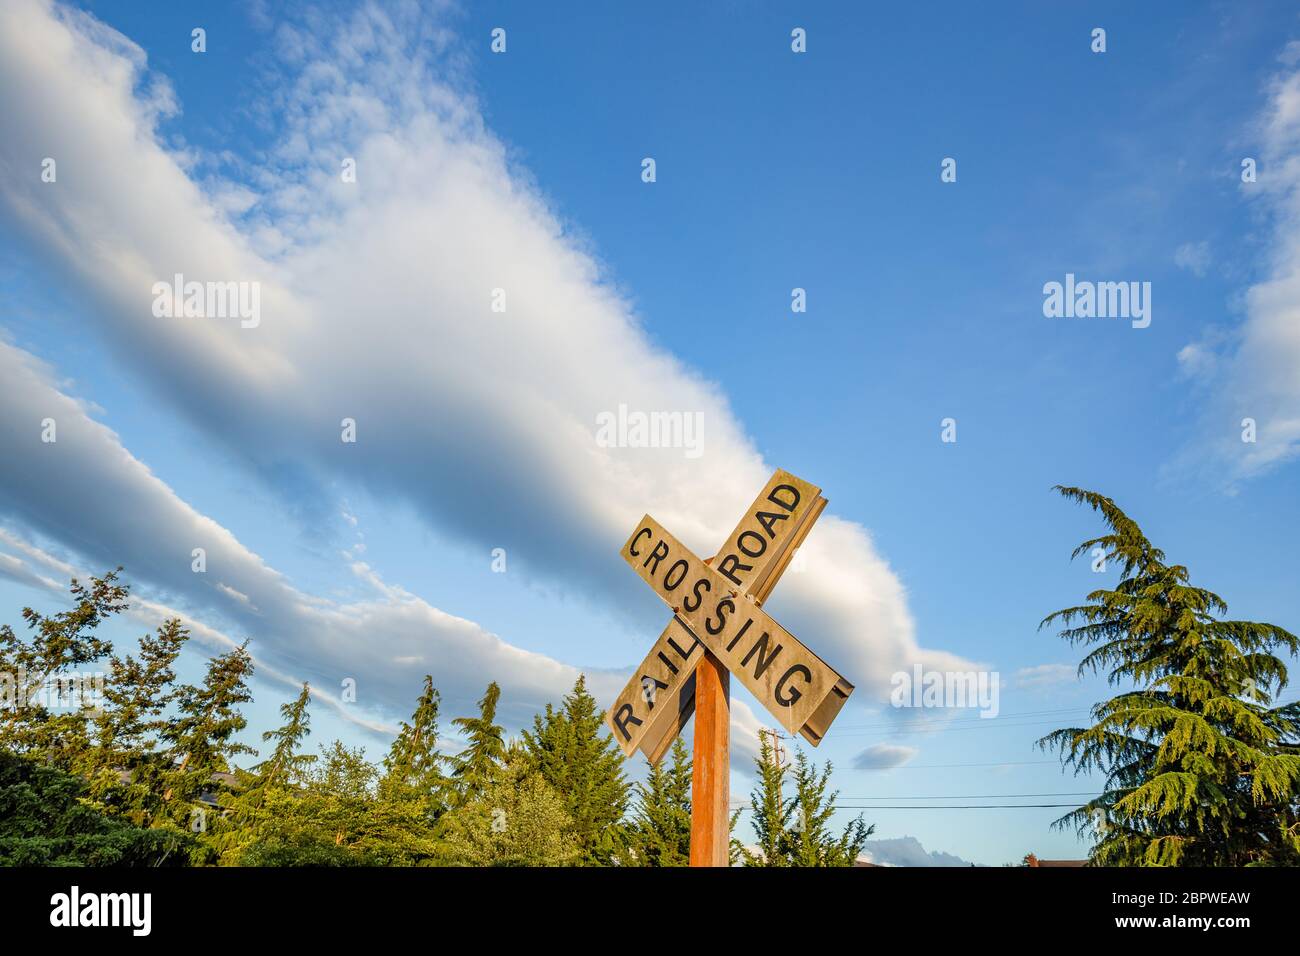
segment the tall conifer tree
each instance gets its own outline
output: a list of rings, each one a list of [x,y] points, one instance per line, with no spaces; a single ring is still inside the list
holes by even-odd
[[[1168,564],[1164,555],[1111,499],[1084,489],[1057,486],[1063,496],[1099,512],[1109,532],[1079,545],[1073,557],[1099,549],[1106,562],[1119,568],[1118,584],[1089,593],[1086,604],[1051,613],[1040,625],[1067,624],[1060,636],[1089,648],[1078,672],[1106,672],[1111,684],[1129,688],[1092,708],[1092,726],[1061,729],[1040,740],[1040,746],[1057,749],[1076,773],[1099,771],[1105,775],[1104,793],[1056,823],[1098,837],[1090,858],[1098,865],[1199,865],[1300,864],[1300,703],[1273,705],[1287,681],[1286,666],[1274,651],[1297,654],[1297,636],[1275,625],[1222,619],[1228,607],[1218,595],[1190,584],[1187,567]]]
[[[211,659],[202,686],[186,685],[179,690],[177,700],[178,714],[162,733],[168,745],[171,764],[163,775],[165,801],[175,801],[172,816],[179,824],[188,820],[191,808],[187,806],[206,790],[221,790],[213,781],[213,774],[232,771],[230,760],[238,754],[256,754],[253,749],[239,742],[235,737],[246,727],[246,720],[238,708],[252,699],[246,682],[251,678],[253,666],[245,644],[227,653]]]
[[[580,676],[558,710],[549,704],[544,715],[535,715],[533,731],[524,733],[524,741],[535,766],[542,777],[562,799],[580,847],[580,863],[607,866],[625,846],[626,836],[622,822],[628,807],[631,789],[622,770],[623,756],[603,723],[603,715],[585,685],[585,677]]]
[[[452,723],[463,731],[468,741],[466,748],[455,758],[453,775],[458,803],[467,803],[479,797],[496,778],[504,762],[505,752],[504,729],[494,721],[500,694],[500,687],[492,681],[479,703],[479,715],[475,717],[457,717]]]
[[[677,736],[669,753],[672,760],[651,764],[646,782],[636,784],[637,800],[629,835],[633,863],[640,866],[668,867],[689,865],[691,814],[692,761],[682,738]]]
[[[438,752],[438,723],[440,695],[434,687],[431,675],[425,675],[423,689],[410,723],[404,722],[384,761],[384,774],[380,782],[379,793],[385,799],[415,799],[425,801],[431,816],[436,818],[444,808],[447,796],[448,782],[444,769],[448,759]]]

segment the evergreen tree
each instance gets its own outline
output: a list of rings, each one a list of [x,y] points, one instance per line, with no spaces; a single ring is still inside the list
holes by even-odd
[[[1172,865],[1225,866],[1300,863],[1300,703],[1272,705],[1287,681],[1285,664],[1272,651],[1297,652],[1297,636],[1275,625],[1221,619],[1228,607],[1218,595],[1190,584],[1186,567],[1167,564],[1165,556],[1112,500],[1089,490],[1057,486],[1062,496],[1098,511],[1109,531],[1076,547],[1073,557],[1100,549],[1106,562],[1118,565],[1119,583],[1089,593],[1086,604],[1054,612],[1042,624],[1065,623],[1062,638],[1089,647],[1078,672],[1107,672],[1110,683],[1132,688],[1092,708],[1093,725],[1059,730],[1041,739],[1040,746],[1057,749],[1076,773],[1104,772],[1104,793],[1056,822],[1098,837],[1090,857],[1096,865]]]
[[[647,781],[636,785],[637,801],[633,821],[629,829],[629,847],[634,865],[662,867],[689,865],[691,814],[692,760],[681,736],[675,739],[670,752],[671,762],[661,760],[658,764],[650,764]]]
[[[445,862],[445,853],[418,801],[382,799],[377,792],[378,768],[366,759],[363,751],[335,741],[323,750],[316,764],[302,770],[297,787],[268,789],[264,803],[253,818],[255,831],[250,838],[248,826],[240,827],[233,836],[217,841],[224,864],[248,866],[416,866]]]
[[[12,751],[37,757],[45,763],[83,773],[90,758],[91,744],[88,723],[92,706],[81,700],[70,710],[47,708],[48,689],[72,671],[98,661],[112,653],[112,644],[95,633],[101,621],[126,609],[129,589],[116,581],[120,567],[84,585],[74,578],[70,586],[74,607],[47,617],[28,607],[21,614],[31,633],[29,640],[21,640],[8,625],[0,626],[0,695],[22,706],[0,708],[0,745]]]
[[[263,741],[276,741],[275,747],[267,761],[255,768],[258,776],[254,788],[261,796],[269,789],[282,788],[297,780],[306,767],[316,760],[316,756],[299,754],[303,741],[310,733],[310,718],[307,710],[311,691],[308,683],[304,682],[300,693],[296,699],[281,706],[280,713],[286,724],[280,728],[262,733]]]
[[[406,799],[423,801],[432,820],[444,810],[449,785],[444,770],[447,758],[438,752],[438,722],[440,695],[433,686],[432,675],[425,675],[423,690],[410,723],[404,722],[384,761],[385,771],[379,787],[381,797],[388,800]]]
[[[835,811],[836,793],[826,794],[832,766],[828,761],[819,772],[802,751],[797,751],[793,767],[784,764],[765,733],[760,733],[760,751],[757,759],[758,777],[750,801],[758,843],[756,850],[732,843],[746,866],[771,867],[852,867],[875,826],[866,826],[860,815],[850,821],[838,837],[831,833],[828,824]],[[784,784],[793,768],[794,794],[787,799],[784,795]]]
[[[500,693],[500,687],[492,681],[479,703],[479,717],[457,717],[452,723],[464,732],[469,744],[455,759],[453,772],[457,804],[463,804],[477,799],[496,778],[505,757],[504,729],[494,721]]]
[[[166,722],[160,718],[171,700],[169,688],[175,677],[173,667],[190,634],[179,619],[170,619],[158,628],[155,635],[144,634],[139,640],[139,658],[111,656],[109,677],[105,685],[103,706],[95,720],[95,743],[101,754],[100,763],[105,766],[121,765],[131,754],[153,750],[156,736]]]
[[[787,829],[794,807],[794,800],[785,798],[783,792],[788,766],[779,760],[767,734],[759,732],[760,747],[756,763],[758,776],[750,797],[750,806],[753,816],[753,826],[757,839],[756,851],[737,843],[733,845],[746,866],[780,867],[788,865],[789,843]]]
[[[476,798],[447,814],[440,822],[439,830],[454,864],[471,866],[558,866],[573,862],[579,857],[580,849],[562,799],[535,769],[533,760],[525,748],[514,744],[506,752],[501,766],[493,779]]]
[[[622,822],[628,808],[631,789],[622,770],[623,756],[603,723],[603,715],[585,685],[585,677],[580,676],[559,710],[548,704],[545,715],[535,715],[533,732],[524,732],[524,742],[534,767],[562,800],[580,848],[579,861],[584,864],[609,865],[627,841]]]
[[[851,820],[838,837],[830,832],[828,824],[835,811],[836,793],[826,794],[832,764],[828,761],[819,773],[801,750],[795,756],[794,773],[795,794],[792,824],[787,835],[790,865],[801,867],[848,867],[854,865],[874,827],[865,825],[861,815]]]
[[[256,754],[253,749],[239,742],[236,737],[247,725],[239,707],[252,699],[247,684],[254,666],[244,644],[233,650],[210,660],[202,686],[184,685],[177,693],[177,714],[161,734],[169,746],[167,753],[169,764],[163,774],[164,802],[172,802],[170,812],[173,822],[188,826],[193,803],[204,791],[220,791],[213,774],[231,772],[230,759],[239,754]]]
[[[112,866],[117,867],[185,865],[190,837],[185,833],[140,828],[105,814],[85,799],[85,782],[81,777],[44,764],[35,759],[0,752],[0,866]]]
[[[92,799],[139,825],[147,825],[156,813],[161,796],[159,777],[164,768],[156,752],[157,737],[166,723],[162,716],[175,693],[169,687],[175,679],[174,664],[190,634],[177,618],[161,624],[154,635],[145,634],[139,640],[139,656],[112,657],[102,707],[94,720],[95,747],[91,766],[87,768]]]

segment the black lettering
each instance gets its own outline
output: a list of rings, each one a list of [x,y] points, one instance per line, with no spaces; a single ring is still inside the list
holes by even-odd
[[[753,618],[748,619],[735,636],[728,644],[726,649],[729,651],[733,650],[735,646],[753,623]]]
[[[657,572],[660,562],[669,555],[669,547],[665,541],[660,540],[643,565],[643,567],[648,567],[651,561],[654,560],[654,568],[650,570],[651,577]]]
[[[711,582],[708,578],[702,577],[695,584],[693,588],[694,604],[692,604],[689,596],[685,599],[682,606],[687,613],[692,613],[700,608],[703,597],[700,590],[711,591]]]
[[[678,673],[678,669],[661,650],[657,656],[674,675]]]
[[[782,697],[782,691],[790,677],[797,672],[801,672],[806,683],[810,684],[812,676],[808,668],[800,664],[795,664],[789,668],[777,683],[774,690],[775,698],[778,704],[784,707],[790,707],[802,697],[802,692],[792,688],[786,696]]]
[[[631,723],[639,726],[644,722],[633,715],[633,706],[628,703],[624,703],[620,708],[614,718],[614,723],[617,728],[622,734],[625,741],[630,741],[630,734],[626,728],[627,723]]]
[[[751,530],[747,530],[740,535],[737,541],[737,547],[747,556],[753,558],[760,557],[764,552],[766,548],[766,541],[761,535],[756,532]],[[747,536],[757,542],[756,550],[752,551],[745,547],[745,543]]]
[[[639,556],[640,552],[635,547],[636,543],[643,535],[648,536],[652,536],[652,532],[650,528],[643,528],[637,532],[629,546],[629,554],[632,556]]]
[[[782,645],[777,645],[770,655],[764,656],[764,651],[768,646],[770,635],[766,631],[748,652],[741,662],[742,670],[754,656],[758,654],[758,662],[754,674],[755,678],[761,677],[767,668],[771,665],[782,650]]]
[[[677,644],[673,638],[669,637],[667,642],[678,654],[683,660],[688,659],[695,649],[700,643],[696,638],[688,650],[684,650]]]
[[[689,568],[689,563],[684,559],[680,559],[673,564],[665,575],[663,583],[665,590],[671,591],[681,584],[684,579]],[[675,582],[671,581],[673,574],[679,567],[681,570]]]
[[[742,564],[737,556],[733,554],[727,554],[719,564],[717,570],[739,587],[744,583],[733,573],[738,570],[744,572],[752,570],[752,565]]]
[[[718,602],[715,608],[715,612],[718,616],[718,622],[716,627],[714,627],[712,620],[706,617],[705,628],[708,634],[716,636],[726,627],[726,613],[724,613],[724,608],[730,611],[734,611],[736,606],[734,601],[729,596]]]
[[[781,507],[788,512],[793,512],[800,502],[801,496],[798,490],[792,486],[787,484],[777,485],[768,496],[768,500]],[[790,502],[782,501],[778,496],[778,492],[784,490],[788,491],[792,499]]]
[[[756,514],[757,519],[771,539],[775,537],[774,526],[777,521],[782,520],[788,520],[789,516],[785,514],[761,511]]]

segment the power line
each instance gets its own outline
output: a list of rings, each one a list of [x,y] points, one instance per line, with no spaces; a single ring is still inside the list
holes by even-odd
[[[975,730],[1006,729],[1021,727],[1060,725],[1061,721],[1057,719],[1030,720],[1001,722],[994,720],[983,720],[968,726],[953,727],[949,726],[939,726],[923,729],[903,729],[868,731],[848,731],[837,736],[901,736],[905,734],[936,733],[950,733]]]
[[[878,810],[882,809],[909,810],[1008,809],[1052,808],[1078,808],[1078,803],[1062,803],[1060,804],[998,804],[976,805],[926,806],[892,805],[851,805],[837,806],[836,809]]]
[[[837,805],[835,810],[864,810],[873,811],[882,809],[901,810],[962,810],[985,809],[1027,809],[1050,808],[1078,808],[1078,803],[1053,803],[1051,804],[989,804],[965,805]],[[748,810],[748,806],[737,806],[733,804],[733,809]]]
[[[915,765],[906,764],[895,767],[881,768],[854,768],[869,770],[899,770],[922,769],[953,768],[1017,766],[1050,764],[1057,765],[1059,761],[1053,760],[1041,760],[1035,761],[1009,762],[1005,761],[986,763]]]
[[[846,800],[882,800],[893,799],[916,800],[959,799],[991,799],[1014,798],[1058,797],[1073,796],[1092,796],[1099,795],[1100,791],[1081,791],[1075,792],[1025,793],[983,794],[906,796],[893,794],[879,797],[861,796],[840,797]]]
[[[1091,708],[1084,706],[1012,713],[993,718],[980,717],[972,717],[954,718],[943,723],[946,725],[956,723],[987,723],[993,720],[1051,716],[1059,714],[1089,712]],[[838,730],[865,730],[891,728],[899,727],[899,722],[889,721],[855,725],[846,725]],[[923,722],[919,717],[913,720],[918,724]],[[899,708],[906,710],[911,710],[915,708]]]

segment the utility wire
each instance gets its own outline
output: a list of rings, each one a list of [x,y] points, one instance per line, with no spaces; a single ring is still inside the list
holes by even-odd
[[[889,799],[914,800],[962,799],[1038,798],[1043,797],[1088,796],[1100,795],[1100,791],[1081,791],[1075,792],[1025,793],[983,794],[906,796],[894,794],[876,797],[866,796],[851,796],[838,798],[851,801],[866,800],[885,800]]]

